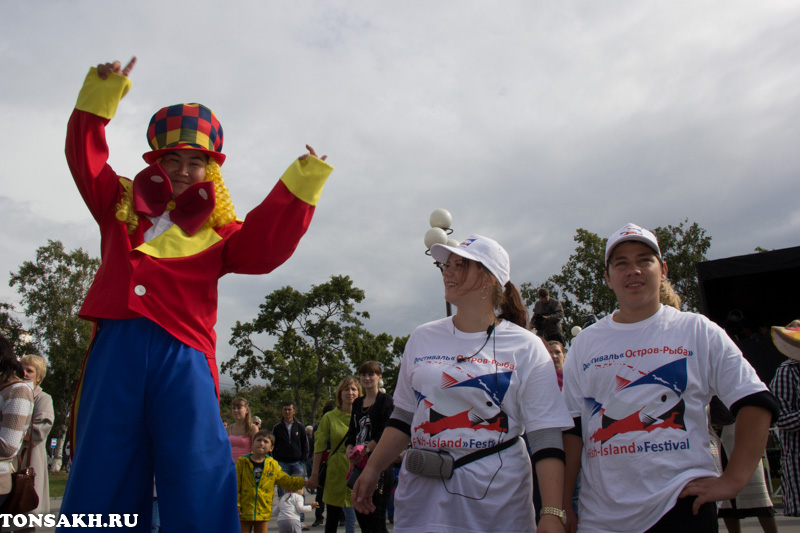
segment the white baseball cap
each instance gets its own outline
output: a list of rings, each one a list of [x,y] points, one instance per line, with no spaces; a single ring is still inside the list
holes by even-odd
[[[656,236],[650,231],[632,223],[629,223],[624,226],[615,232],[608,238],[605,253],[605,262],[607,264],[614,248],[621,243],[628,241],[638,241],[652,248],[660,259],[662,257]]]
[[[503,288],[510,279],[510,259],[505,249],[492,239],[474,233],[456,247],[436,243],[432,245],[430,250],[432,258],[441,263],[446,263],[451,253],[481,263],[500,283]]]

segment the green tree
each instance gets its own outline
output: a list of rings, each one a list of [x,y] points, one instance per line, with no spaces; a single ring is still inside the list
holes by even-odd
[[[406,335],[404,336],[395,338],[392,344],[392,361],[396,361],[396,364],[392,366],[383,366],[383,378],[385,385],[386,391],[393,395],[396,387],[403,354],[410,335]]]
[[[536,299],[536,293],[540,286],[548,288],[552,297],[561,302],[565,315],[565,331],[567,338],[571,337],[571,328],[576,325],[582,326],[589,314],[594,314],[599,318],[613,312],[617,304],[615,295],[607,286],[605,280],[605,248],[607,239],[585,229],[579,227],[573,240],[578,244],[559,274],[550,277],[541,285],[523,283],[521,289],[522,296],[528,305],[532,306]],[[690,223],[686,219],[676,226],[657,227],[652,232],[657,236],[663,256],[668,266],[668,278],[681,299],[684,310],[697,311],[699,307],[699,291],[696,272],[696,263],[706,260],[706,254],[712,239],[696,222]]]
[[[589,314],[602,316],[613,311],[616,305],[615,295],[605,284],[605,273],[604,256],[606,240],[583,228],[577,228],[574,240],[577,244],[575,251],[569,258],[566,264],[561,268],[561,272],[550,277],[542,284],[535,285],[524,283],[522,290],[522,295],[528,305],[532,306],[537,298],[537,291],[542,286],[548,289],[552,297],[561,303],[564,311],[564,331],[567,338],[571,338],[571,330],[575,325],[582,326]]]
[[[5,302],[0,302],[0,332],[8,339],[11,344],[15,354],[19,357],[26,354],[39,354],[38,349],[32,340],[29,334],[20,321],[14,315],[16,312],[12,304]]]
[[[392,337],[384,333],[375,336],[364,328],[362,320],[370,318],[368,312],[356,310],[355,305],[364,300],[364,291],[355,287],[348,276],[332,276],[329,281],[312,287],[308,292],[302,293],[288,286],[272,292],[260,306],[260,312],[252,322],[237,322],[233,329],[230,344],[236,348],[235,356],[221,365],[221,369],[233,378],[237,387],[247,387],[250,380],[257,377],[267,381],[270,396],[293,400],[298,410],[298,418],[313,425],[322,403],[332,398],[336,384],[343,377],[353,373],[353,367],[368,359],[379,361],[390,375],[394,371],[396,354],[392,349]],[[274,341],[271,348],[267,347],[270,340]]]
[[[35,344],[48,360],[48,374],[41,388],[52,395],[55,411],[54,432],[58,439],[56,450],[57,465],[59,464],[68,425],[69,411],[80,375],[82,363],[90,343],[93,323],[78,318],[78,312],[100,263],[98,259],[90,257],[84,250],[78,249],[67,253],[60,241],[48,240],[48,244],[37,249],[35,261],[25,261],[16,273],[11,274],[9,285],[17,288],[26,315],[31,323],[30,332]]]

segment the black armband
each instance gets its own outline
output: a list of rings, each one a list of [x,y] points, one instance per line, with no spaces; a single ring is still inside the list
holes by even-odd
[[[730,408],[731,413],[736,416],[741,408],[747,406],[751,406],[760,407],[770,411],[772,415],[771,424],[774,424],[778,418],[780,413],[780,406],[774,395],[768,391],[762,391],[744,397],[734,403]]]
[[[548,458],[555,458],[565,462],[565,453],[563,449],[555,448],[544,448],[536,452],[531,456],[531,460],[534,465],[540,460]]]
[[[402,432],[410,437],[411,433],[411,429],[410,424],[395,418],[391,418],[386,422],[386,427],[392,427]]]
[[[574,426],[567,430],[563,431],[564,434],[573,435],[578,437],[582,439],[582,432],[581,417],[574,417],[573,422]]]

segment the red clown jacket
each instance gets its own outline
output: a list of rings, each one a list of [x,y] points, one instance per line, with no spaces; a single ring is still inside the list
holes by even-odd
[[[314,157],[295,161],[261,204],[248,213],[244,221],[236,221],[215,229],[205,226],[191,236],[175,225],[154,239],[144,243],[143,233],[152,223],[143,216],[136,231],[129,235],[126,224],[116,219],[117,205],[125,188],[131,187],[131,180],[118,176],[107,163],[108,149],[105,137],[105,126],[114,115],[118,103],[130,87],[129,79],[116,73],[101,81],[93,67],[87,77],[68,125],[66,155],[75,183],[101,231],[101,265],[80,311],[80,316],[89,320],[147,318],[157,323],[180,341],[204,353],[218,391],[218,374],[215,356],[218,278],[228,273],[263,274],[272,271],[291,256],[309,225],[323,186],[334,167]]]

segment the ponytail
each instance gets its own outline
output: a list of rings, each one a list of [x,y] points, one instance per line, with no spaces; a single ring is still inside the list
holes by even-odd
[[[521,296],[515,285],[509,281],[506,283],[504,292],[496,283],[495,305],[500,311],[498,318],[504,319],[526,329],[528,321],[526,306],[523,304]]]

